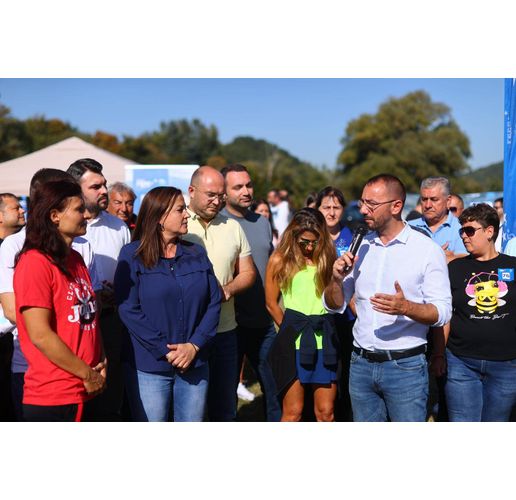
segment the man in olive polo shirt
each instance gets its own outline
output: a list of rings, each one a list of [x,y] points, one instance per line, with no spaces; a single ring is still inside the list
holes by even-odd
[[[250,247],[243,230],[238,222],[220,214],[224,199],[225,189],[224,178],[220,172],[209,166],[202,166],[196,170],[192,176],[188,191],[190,199],[188,209],[191,217],[188,222],[188,233],[183,239],[202,245],[206,250],[221,288],[223,300],[217,334],[211,347],[209,362],[210,372],[208,396],[208,416],[210,421],[232,421],[236,420],[237,400],[236,391],[239,379],[239,373],[237,333],[237,324],[235,319],[234,296],[252,286],[256,276]]]

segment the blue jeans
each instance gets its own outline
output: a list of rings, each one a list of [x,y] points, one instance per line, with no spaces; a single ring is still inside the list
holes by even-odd
[[[455,356],[447,349],[447,379],[445,389],[450,421],[474,422],[487,421],[509,421],[512,408],[516,403],[516,360],[502,361],[492,361]]]
[[[428,379],[427,362],[424,354],[409,357],[398,360],[379,362],[371,362],[352,351],[350,365],[350,394],[354,421],[385,421],[389,419],[393,421],[426,421],[426,408],[428,396]]]
[[[206,363],[197,368],[191,368],[182,374],[176,371],[158,372],[144,372],[136,369],[129,364],[125,362],[125,378],[127,395],[133,421],[152,422],[164,422],[169,421],[169,413],[173,403],[173,421],[178,422],[197,422],[202,421],[205,409],[208,384],[208,376],[209,370]]]
[[[208,417],[211,422],[230,421],[235,421],[237,412],[237,388],[239,380],[240,367],[238,363],[238,354],[237,329],[229,331],[217,333],[210,347],[209,362],[209,380],[210,380],[208,392]]]
[[[281,415],[281,409],[276,392],[276,386],[270,366],[267,361],[267,357],[271,346],[277,334],[272,322],[268,327],[258,328],[252,328],[240,326],[238,328],[239,366],[241,365],[244,354],[246,355],[249,362],[257,375],[264,398],[265,406],[265,414],[268,422],[274,422],[280,421]]]

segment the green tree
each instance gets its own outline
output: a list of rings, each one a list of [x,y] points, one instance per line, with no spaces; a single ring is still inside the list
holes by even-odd
[[[109,151],[116,154],[120,154],[119,153],[121,146],[116,135],[110,134],[110,133],[97,130],[93,136],[91,141],[94,145],[98,147]]]
[[[223,156],[231,163],[241,163],[247,167],[253,180],[256,198],[266,197],[268,190],[274,187],[280,189],[288,189],[293,207],[301,208],[307,194],[311,191],[318,191],[329,183],[327,173],[306,162],[301,161],[287,151],[267,141],[247,136],[236,137],[231,143],[222,146]]]
[[[405,184],[408,191],[418,191],[421,180],[426,177],[440,175],[448,177],[452,180],[470,170],[466,161],[471,155],[468,137],[460,129],[452,117],[450,110],[445,104],[433,102],[425,91],[415,91],[398,99],[392,98],[380,106],[378,111],[375,115],[364,114],[349,123],[345,131],[345,135],[341,141],[343,148],[337,160],[342,169],[346,191],[356,197],[360,195],[364,183],[372,176],[385,172],[398,176]]]
[[[32,151],[32,140],[30,135],[24,122],[17,119],[12,116],[9,108],[0,103],[0,161],[5,161],[22,156]]]
[[[143,134],[137,137],[124,136],[118,152],[122,156],[131,159],[137,163],[144,164],[169,164],[169,156],[162,152],[155,142],[152,134]]]
[[[85,135],[79,133],[78,129],[65,122],[58,119],[47,119],[42,115],[29,118],[25,121],[25,123],[28,132],[32,140],[32,152],[56,143],[70,137],[79,135],[85,138]]]
[[[208,158],[219,155],[221,149],[221,145],[218,139],[218,133],[217,128],[213,125],[207,126],[197,119],[190,121],[184,119],[177,121],[161,122],[159,131],[151,135],[150,138],[162,152],[168,156],[170,163],[198,164],[201,165],[206,163]]]

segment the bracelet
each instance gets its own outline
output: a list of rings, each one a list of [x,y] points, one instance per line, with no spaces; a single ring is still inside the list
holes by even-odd
[[[194,344],[191,342],[190,343],[194,348],[194,349],[196,352],[197,354],[199,351],[199,347]]]

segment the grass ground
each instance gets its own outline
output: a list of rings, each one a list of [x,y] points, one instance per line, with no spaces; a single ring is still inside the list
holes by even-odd
[[[244,376],[246,383],[246,387],[255,395],[255,399],[251,402],[238,399],[237,415],[237,421],[246,422],[261,422],[265,421],[265,418],[263,404],[263,397],[256,375],[247,362],[244,366]]]

